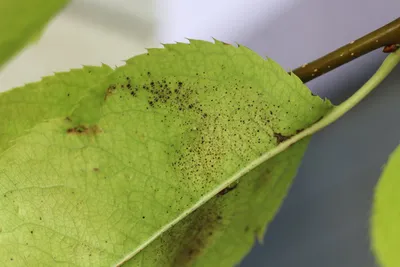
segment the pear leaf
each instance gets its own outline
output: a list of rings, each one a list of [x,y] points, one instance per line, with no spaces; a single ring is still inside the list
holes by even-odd
[[[307,137],[269,160],[242,177],[238,183],[230,186],[163,234],[138,254],[121,266],[200,266],[235,266],[248,252],[256,240],[261,242],[267,226],[277,212],[290,187],[310,138]]]
[[[400,245],[400,147],[399,145],[391,155],[386,165],[375,189],[373,207],[371,219],[371,235],[373,251],[382,267],[395,267],[399,265],[400,259],[399,253],[398,253]]]
[[[255,236],[260,237],[280,205],[289,187],[307,145],[307,137],[275,157],[259,160],[261,156],[277,149],[281,144],[317,121],[334,108],[329,101],[313,96],[307,87],[294,74],[289,74],[270,58],[266,60],[247,48],[190,39],[190,44],[165,45],[163,49],[149,49],[147,54],[136,56],[128,60],[125,65],[111,71],[108,67],[90,67],[61,74],[0,94],[0,246],[0,262],[4,266],[130,266],[209,266],[218,264],[218,253],[223,252],[225,257],[219,266],[229,266],[239,261],[252,245]]]

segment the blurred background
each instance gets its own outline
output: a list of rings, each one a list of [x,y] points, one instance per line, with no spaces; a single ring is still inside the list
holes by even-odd
[[[229,0],[212,1],[156,0],[76,0],[52,21],[37,44],[29,46],[10,62],[0,71],[0,91],[39,79],[54,72],[104,63],[113,66],[124,64],[123,60],[144,52],[146,47],[160,47],[159,43],[185,42],[187,38],[210,40],[214,38],[230,43],[236,42],[249,47],[261,55],[270,57],[289,70],[319,57],[399,17],[400,0],[341,0],[331,1],[309,0],[251,0],[247,1]],[[270,226],[263,245],[257,244],[239,266],[306,267],[371,267],[377,265],[370,251],[368,228],[373,189],[390,152],[399,144],[400,128],[392,121],[398,121],[400,94],[400,68],[398,67],[372,94],[340,120],[314,136],[289,194],[276,218]],[[311,90],[323,97],[327,97],[337,104],[347,98],[363,84],[379,66],[385,55],[378,50],[307,84]]]

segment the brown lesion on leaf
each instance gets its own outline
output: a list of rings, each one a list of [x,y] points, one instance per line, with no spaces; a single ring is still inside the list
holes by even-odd
[[[228,193],[237,188],[238,184],[237,182],[236,184],[232,185],[229,186],[220,191],[217,195],[218,197],[219,195],[219,197],[224,195]]]
[[[71,128],[68,128],[66,131],[67,134],[86,135],[95,135],[100,133],[103,131],[96,125],[89,126],[83,125],[79,125]]]
[[[276,132],[274,134],[275,139],[276,137],[277,143],[278,144],[279,144],[289,139],[295,135],[296,135],[304,131],[307,127],[306,128],[302,128],[297,130],[296,131],[294,135],[290,135],[286,136]],[[318,122],[325,117],[323,115],[316,120],[311,124],[314,124]]]
[[[116,89],[117,88],[115,84],[111,84],[106,90],[104,97],[104,101],[105,100],[110,96],[111,96]]]
[[[280,133],[274,133],[274,137],[276,138],[277,142],[277,144],[279,144],[291,138],[294,135],[286,136],[285,136]]]
[[[188,218],[179,224],[166,235],[166,239],[168,240],[168,245],[178,246],[180,248],[176,252],[171,266],[181,266],[179,267],[191,266],[198,257],[200,257],[211,243],[216,234],[215,233],[218,229],[218,228],[223,226],[223,217],[217,200],[212,200],[192,213]]]

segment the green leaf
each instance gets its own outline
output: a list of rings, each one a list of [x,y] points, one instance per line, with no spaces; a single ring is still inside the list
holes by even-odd
[[[399,145],[391,155],[387,164],[384,168],[383,172],[377,185],[375,190],[373,207],[371,221],[371,229],[372,247],[375,254],[382,267],[398,267],[400,260],[399,252],[400,242],[400,159],[400,147]]]
[[[230,191],[224,195],[218,195],[206,203],[197,210],[174,226],[123,266],[235,266],[249,250],[257,239],[261,241],[267,226],[278,210],[292,182],[304,152],[308,144],[309,137],[295,144],[289,149],[272,158],[241,178],[239,183]]]
[[[126,64],[112,72],[106,67],[95,68],[97,76],[85,69],[55,76],[0,95],[0,247],[0,262],[5,266],[105,266],[125,262],[129,265],[156,266],[184,266],[192,264],[199,266],[229,266],[240,260],[253,243],[254,237],[263,235],[267,222],[271,220],[286,193],[306,147],[308,138],[292,145],[288,150],[268,160],[273,155],[284,148],[285,141],[311,125],[333,109],[330,103],[312,95],[296,76],[288,74],[272,60],[265,60],[245,47],[237,47],[192,40],[190,44],[165,45],[165,49],[149,49],[149,53],[131,58]]]
[[[0,9],[2,12],[0,19],[0,67],[8,60],[23,48],[27,44],[38,39],[38,34],[42,32],[48,21],[66,5],[70,0],[53,0],[49,1],[45,0],[2,0],[0,3]]]

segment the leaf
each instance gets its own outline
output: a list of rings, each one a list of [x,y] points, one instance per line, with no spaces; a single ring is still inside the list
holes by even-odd
[[[2,12],[0,19],[0,67],[27,44],[37,39],[40,32],[42,32],[48,21],[65,6],[70,0],[54,0],[50,1],[44,0],[2,0],[0,3],[0,9]]]
[[[272,158],[241,178],[239,183],[230,191],[224,195],[218,195],[206,203],[197,210],[174,226],[123,266],[225,266],[235,266],[249,250],[257,237],[261,241],[267,226],[273,218],[280,206],[282,201],[286,195],[308,143],[309,138],[300,141],[287,150]]]
[[[391,155],[387,164],[384,168],[383,172],[375,189],[373,207],[371,221],[371,228],[372,248],[378,260],[383,267],[395,267],[399,265],[400,259],[398,249],[400,246],[400,184],[400,147],[399,145]]]
[[[255,235],[261,236],[265,229],[265,225],[275,214],[291,182],[307,143],[306,139],[261,165],[260,156],[277,149],[278,145],[319,119],[333,108],[330,103],[312,95],[296,76],[288,74],[272,60],[265,60],[245,47],[237,47],[192,40],[190,44],[165,45],[165,49],[149,49],[149,53],[134,57],[102,79],[96,79],[85,70],[55,76],[0,95],[0,134],[2,150],[0,156],[0,228],[0,261],[3,265],[28,266],[48,265],[107,266],[132,259],[127,265],[140,264],[139,259],[147,266],[160,266],[216,263],[219,250],[225,245],[225,258],[222,267],[238,261],[252,244]],[[236,246],[242,240],[231,240],[238,232],[244,243]],[[200,241],[187,243],[191,236]],[[205,237],[210,233],[204,229],[212,231],[211,240]],[[96,70],[107,72],[106,66]]]

